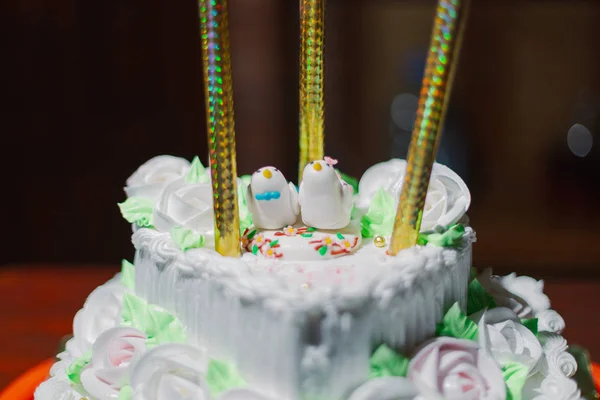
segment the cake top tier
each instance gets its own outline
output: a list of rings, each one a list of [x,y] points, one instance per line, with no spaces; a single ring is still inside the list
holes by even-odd
[[[394,159],[369,167],[359,182],[340,173],[335,167],[337,160],[326,157],[311,162],[306,166],[299,186],[287,181],[281,171],[272,166],[261,167],[251,175],[238,178],[238,198],[242,236],[240,245],[244,251],[261,258],[295,261],[320,261],[350,255],[365,245],[374,244],[383,249],[389,241],[406,169],[406,161]],[[143,164],[128,180],[125,189],[128,199],[119,205],[124,217],[134,224],[134,229],[143,227],[170,234],[175,244],[184,252],[192,248],[214,248],[213,196],[210,175],[196,156],[191,164],[185,159],[169,156],[158,156]],[[441,164],[434,164],[422,220],[419,244],[432,243],[448,247],[461,239],[464,228],[456,223],[465,221],[465,214],[470,204],[470,196],[467,186],[457,174]]]

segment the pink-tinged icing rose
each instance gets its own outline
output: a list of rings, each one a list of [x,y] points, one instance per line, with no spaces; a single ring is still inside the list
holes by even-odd
[[[504,400],[506,396],[506,389],[501,370],[493,359],[481,351],[477,343],[472,341],[445,337],[441,337],[434,340],[420,350],[410,362],[408,369],[408,377],[415,385],[422,396],[427,399],[466,400]]]
[[[408,400],[419,399],[418,392],[411,381],[405,377],[387,376],[368,380],[352,392],[348,398],[348,400]]]
[[[92,348],[92,360],[81,373],[81,383],[86,392],[96,399],[100,400],[117,398],[120,389],[128,383],[131,364],[146,351],[146,335],[137,329],[126,327],[115,327],[106,331],[98,337]]]

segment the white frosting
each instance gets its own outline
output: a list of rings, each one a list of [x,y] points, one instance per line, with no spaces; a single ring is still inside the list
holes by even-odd
[[[545,355],[545,362],[542,367],[542,371],[546,376],[553,375],[563,376],[568,378],[573,377],[577,370],[577,363],[573,356],[567,351],[568,349],[567,341],[561,336],[557,334],[548,332],[540,332],[539,334],[540,340],[543,344]]]
[[[506,390],[502,372],[495,361],[473,341],[446,337],[439,337],[427,344],[411,359],[408,369],[408,377],[415,385],[422,396],[426,399],[442,398],[446,400],[506,400]]]
[[[64,378],[60,378],[57,376],[53,376],[45,381],[35,390],[34,399],[41,400],[79,400],[83,397],[78,392],[72,389],[68,381]]]
[[[539,395],[532,398],[532,400],[581,400],[581,392],[577,384],[574,380],[554,375],[552,375],[544,379],[539,389],[536,390]]]
[[[363,381],[367,373],[372,342],[384,342],[395,348],[410,348],[433,334],[444,310],[457,301],[464,307],[470,267],[470,244],[467,239],[464,249],[456,250],[429,246],[404,250],[394,258],[372,244],[364,246],[352,255],[329,260],[309,262],[288,262],[259,258],[248,253],[239,259],[222,257],[210,249],[192,249],[183,253],[176,248],[169,235],[142,228],[132,236],[136,251],[136,293],[151,303],[160,305],[178,316],[187,329],[189,343],[208,348],[215,358],[234,361],[244,378],[261,393],[274,398],[297,399],[302,395],[311,397],[340,398]]]
[[[75,316],[73,324],[73,333],[74,337],[67,344],[67,350],[72,358],[79,357],[91,349],[98,336],[108,329],[117,326],[120,321],[123,298],[126,288],[117,280],[114,279],[95,289],[88,297],[82,309],[79,310]]]
[[[478,339],[481,348],[486,349],[500,365],[505,365],[509,363],[519,363],[526,366],[529,370],[530,376],[534,373],[539,362],[542,356],[542,347],[535,335],[527,328],[521,324],[518,317],[512,310],[505,308],[496,308],[484,312],[479,322]]]
[[[99,400],[117,399],[120,389],[128,383],[129,379],[130,367],[146,350],[146,335],[137,329],[126,327],[117,327],[106,330],[98,337],[92,348],[92,361],[81,371],[81,383],[84,390],[92,397]]]
[[[554,310],[547,309],[536,314],[536,318],[538,318],[538,330],[560,334],[564,330],[566,326],[565,322],[561,316]]]
[[[190,165],[188,161],[182,158],[165,155],[160,155],[149,160],[137,169],[127,180],[125,190],[127,197],[133,197],[135,196],[148,198],[156,202],[165,187],[171,182],[183,176],[188,172]]]
[[[544,284],[543,280],[539,280],[526,276],[518,276],[514,273],[513,273],[501,278],[502,286],[507,290],[525,300],[535,313],[538,313],[546,310],[550,308],[550,300],[543,292]]]
[[[492,275],[492,271],[488,268],[481,273],[477,278],[483,287],[494,299],[499,307],[509,308],[517,314],[519,318],[533,318],[534,314],[533,309],[525,299],[510,291],[504,286],[502,278],[498,276]]]
[[[444,228],[457,222],[464,216],[470,205],[471,197],[467,186],[457,174],[449,168],[441,164],[434,163],[422,218],[421,231],[433,230],[439,226]],[[375,165],[366,170],[359,182],[359,192],[355,199],[355,206],[361,210],[366,211],[371,200],[379,189],[385,190],[395,199],[399,200],[406,169],[406,161],[401,159],[393,159]]]
[[[208,388],[204,380],[208,365],[208,360],[206,352],[195,347],[181,344],[164,344],[153,349],[144,354],[135,365],[131,374],[131,387],[133,391],[133,400],[173,400],[177,399],[198,400],[209,400],[210,396]]]

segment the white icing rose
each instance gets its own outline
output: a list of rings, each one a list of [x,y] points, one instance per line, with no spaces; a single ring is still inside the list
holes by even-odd
[[[488,351],[500,365],[517,362],[526,366],[529,370],[530,375],[536,372],[536,368],[542,356],[542,347],[535,335],[527,328],[521,324],[517,315],[509,309],[505,308],[496,308],[485,311],[478,322],[479,327],[478,339],[481,348]],[[476,322],[477,318],[473,318]]]
[[[180,344],[163,344],[147,352],[135,365],[131,374],[130,385],[133,391],[133,400],[169,400],[176,399],[199,400],[206,400],[210,399],[209,391],[204,379],[208,366],[208,359],[205,351],[191,346]]]
[[[126,184],[127,185],[124,189],[127,197],[142,197],[150,199],[156,202],[165,187],[171,182],[184,176],[190,168],[190,163],[186,160],[182,158],[166,155],[162,155],[150,159],[141,166],[127,179]]]
[[[93,345],[91,362],[83,370],[81,374],[81,383],[86,392],[96,399],[100,400],[116,398],[121,388],[128,383],[131,365],[146,351],[146,335],[137,329],[126,327],[116,327],[108,330],[99,336]]]
[[[34,394],[34,400],[79,400],[83,397],[74,390],[66,379],[62,379],[58,377],[51,377],[38,386]]]
[[[433,167],[421,224],[421,231],[433,230],[439,226],[444,227],[456,223],[464,216],[470,205],[471,197],[467,186],[461,178],[449,168],[441,164],[435,163]],[[369,168],[363,175],[359,183],[359,192],[355,199],[355,205],[359,210],[366,211],[372,199],[378,190],[382,189],[389,193],[395,199],[399,200],[406,168],[406,160],[393,159],[386,162],[377,164]]]
[[[531,307],[527,301],[518,295],[510,291],[504,286],[502,278],[492,274],[492,270],[488,268],[481,273],[477,278],[483,287],[494,299],[497,305],[498,306],[508,308],[515,312],[521,319],[534,317],[534,313]]]
[[[107,283],[96,288],[88,297],[82,309],[78,311],[74,318],[73,327],[73,338],[67,343],[66,350],[73,358],[79,357],[92,348],[92,346],[98,337],[105,331],[118,325],[120,321],[123,298],[126,288],[119,282],[111,280]]]
[[[180,227],[191,229],[195,232],[204,236],[206,246],[211,248],[214,244],[214,221],[212,188],[209,178],[206,182],[190,183],[186,183],[184,178],[176,180],[166,187],[161,197],[154,210],[154,226],[160,232],[170,232],[171,228],[176,227]],[[243,185],[242,181],[238,179],[238,185]]]
[[[551,332],[559,334],[566,328],[565,322],[561,316],[554,310],[549,309],[535,314],[538,319],[538,331],[542,331]]]
[[[418,392],[413,384],[409,379],[402,377],[393,377],[382,377],[370,380],[366,382],[353,391],[347,400],[413,400],[418,394]]]
[[[558,376],[550,376],[542,381],[540,388],[535,391],[541,394],[531,399],[534,400],[581,400],[581,392],[577,384],[574,380]]]
[[[431,342],[419,351],[410,362],[408,368],[408,377],[415,385],[422,396],[426,399],[443,398],[447,400],[504,400],[506,396],[506,388],[501,371],[495,361],[490,357],[473,341],[446,337],[439,337]]]
[[[544,285],[543,280],[539,280],[526,276],[518,276],[514,273],[513,273],[501,278],[502,286],[510,292],[524,299],[531,307],[535,314],[550,308],[550,299],[543,293]]]
[[[165,188],[161,197],[154,210],[154,225],[157,230],[161,232],[169,232],[172,228],[177,226],[190,229],[204,236],[212,242],[214,235],[212,189],[210,181],[189,184],[182,178],[172,183]]]

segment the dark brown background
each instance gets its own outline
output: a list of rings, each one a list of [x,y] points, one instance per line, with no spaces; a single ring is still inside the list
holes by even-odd
[[[2,262],[111,263],[131,255],[128,226],[120,217],[115,203],[124,199],[122,185],[131,172],[148,158],[162,153],[191,157],[206,154],[202,80],[196,1],[188,0],[170,2],[154,0],[83,1],[8,0],[0,12],[4,107],[0,110],[5,163],[3,198],[9,245],[1,252]],[[473,197],[471,220],[478,233],[475,264],[546,273],[596,273],[600,258],[600,231],[600,158],[596,143],[589,156],[580,159],[569,152],[566,142],[567,131],[576,122],[584,123],[598,139],[600,102],[600,2],[596,1],[473,1],[444,144],[445,159],[470,185]],[[390,117],[391,100],[400,93],[418,93],[420,73],[429,38],[434,8],[434,1],[387,1],[329,0],[327,12],[326,85],[326,153],[340,159],[341,169],[358,177],[371,163],[406,154],[402,146],[392,142],[404,140]],[[298,10],[296,0],[230,0],[230,14],[239,173],[248,173],[265,164],[278,165],[290,179],[295,178],[297,161]]]

